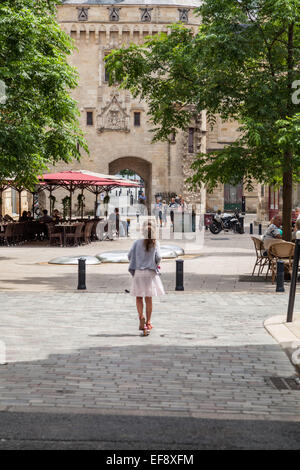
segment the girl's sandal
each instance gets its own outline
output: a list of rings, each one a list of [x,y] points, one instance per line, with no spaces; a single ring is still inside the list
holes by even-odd
[[[145,318],[143,317],[139,317],[140,322],[139,326],[139,330],[144,330],[145,326]]]
[[[147,329],[151,330],[153,327],[150,322],[147,322],[146,325]]]

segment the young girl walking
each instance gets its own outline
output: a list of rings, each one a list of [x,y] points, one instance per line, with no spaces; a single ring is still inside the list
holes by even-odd
[[[146,329],[150,331],[153,327],[151,323],[152,307],[152,297],[162,295],[165,293],[160,277],[158,268],[161,258],[159,242],[156,240],[154,228],[150,222],[146,222],[143,227],[143,238],[135,241],[128,255],[130,261],[129,270],[133,277],[131,291],[131,295],[136,297],[136,303],[139,319],[139,329],[142,330]],[[144,304],[143,299],[145,299],[146,309],[146,320],[144,316]]]

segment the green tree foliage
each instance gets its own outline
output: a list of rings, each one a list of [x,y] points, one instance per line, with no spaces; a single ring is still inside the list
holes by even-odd
[[[78,123],[79,112],[75,101],[70,97],[69,92],[77,86],[77,72],[68,64],[67,59],[73,49],[72,40],[60,28],[56,20],[56,12],[57,0],[2,0],[0,4],[0,80],[5,84],[6,98],[0,100],[0,179],[15,178],[20,185],[30,188],[34,186],[37,176],[46,170],[49,165],[59,161],[69,162],[73,158],[80,159],[79,145],[87,151],[87,146]]]
[[[223,120],[234,119],[240,124],[241,136],[235,143],[211,154],[199,154],[193,163],[194,175],[190,182],[195,186],[204,182],[209,189],[213,189],[218,183],[236,183],[243,180],[250,189],[254,180],[267,184],[283,185],[283,214],[284,238],[289,240],[290,236],[293,182],[299,181],[300,157],[299,127],[300,123],[300,106],[292,100],[294,80],[300,79],[299,67],[300,61],[300,0],[203,0],[198,12],[202,20],[198,33],[194,36],[186,25],[177,24],[170,27],[170,34],[161,34],[147,40],[143,46],[132,45],[110,53],[107,65],[111,79],[148,102],[154,133],[154,140],[168,139],[173,131],[186,128],[193,115],[207,109],[208,120],[214,122],[214,116],[219,115]]]
[[[120,170],[119,174],[124,177],[133,176],[136,174],[134,170],[126,169],[122,170]]]

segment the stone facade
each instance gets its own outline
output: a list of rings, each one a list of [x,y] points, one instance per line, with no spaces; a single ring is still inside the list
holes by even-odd
[[[172,192],[183,195],[187,202],[201,202],[205,205],[205,190],[192,194],[185,183],[185,179],[189,174],[189,164],[193,153],[188,153],[188,132],[179,132],[174,141],[152,143],[151,123],[148,122],[146,103],[132,97],[128,91],[112,86],[108,86],[104,62],[104,58],[111,50],[133,42],[141,45],[147,36],[168,31],[167,26],[171,23],[178,22],[182,14],[186,23],[195,33],[200,19],[193,14],[193,1],[163,2],[159,0],[152,2],[134,1],[126,0],[113,5],[102,1],[88,2],[80,2],[73,0],[58,7],[58,20],[61,26],[75,41],[76,49],[71,58],[71,63],[79,70],[79,85],[72,95],[78,101],[81,114],[80,121],[88,142],[90,155],[83,155],[80,163],[73,163],[69,166],[73,169],[80,168],[98,172],[114,174],[123,169],[135,170],[145,181],[147,201],[154,202],[155,194]],[[198,148],[205,149],[205,133],[201,127],[203,121],[200,115],[200,120],[195,131],[194,153]],[[56,165],[57,170],[65,169],[65,164]],[[90,121],[88,125],[87,117],[88,112]]]

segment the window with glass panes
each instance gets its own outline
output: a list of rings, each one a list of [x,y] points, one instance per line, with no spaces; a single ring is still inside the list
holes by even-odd
[[[141,119],[141,113],[139,112],[134,112],[134,126],[138,127],[142,124],[141,123],[140,117]]]
[[[190,153],[194,153],[194,136],[195,132],[194,128],[189,128],[188,141],[188,152]]]
[[[93,124],[93,112],[91,111],[87,111],[86,118],[86,122],[88,126],[92,126]]]

